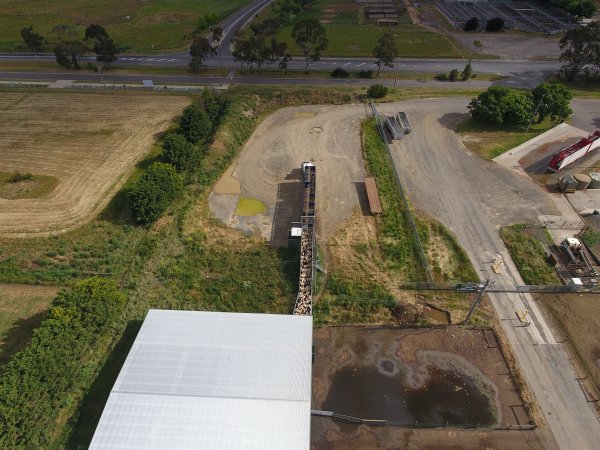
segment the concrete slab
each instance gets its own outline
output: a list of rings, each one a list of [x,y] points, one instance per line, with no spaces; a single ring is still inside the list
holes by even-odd
[[[539,167],[541,161],[548,159],[557,151],[582,137],[588,136],[590,133],[584,130],[563,123],[549,130],[503,154],[495,158],[494,161],[510,169],[514,169],[523,173],[540,172],[544,172],[547,166],[543,167]]]
[[[600,210],[600,189],[590,189],[583,191],[577,191],[574,193],[566,195],[567,199],[574,209],[580,214],[588,212],[590,213],[594,210]]]

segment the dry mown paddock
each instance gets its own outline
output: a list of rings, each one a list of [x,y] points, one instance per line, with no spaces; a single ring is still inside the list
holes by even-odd
[[[158,134],[166,129],[171,122],[189,102],[189,97],[140,93],[117,94],[99,93],[15,93],[2,93],[0,100],[0,171],[28,173],[56,177],[60,181],[55,189],[43,198],[14,200],[0,199],[0,237],[29,237],[60,233],[81,225],[100,211],[123,183],[137,161],[150,150]]]

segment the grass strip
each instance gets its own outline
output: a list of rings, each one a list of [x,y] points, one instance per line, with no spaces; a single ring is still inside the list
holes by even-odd
[[[561,283],[553,268],[547,264],[544,250],[540,242],[525,225],[521,224],[502,227],[500,231],[500,235],[507,247],[525,283],[531,285],[555,285]]]

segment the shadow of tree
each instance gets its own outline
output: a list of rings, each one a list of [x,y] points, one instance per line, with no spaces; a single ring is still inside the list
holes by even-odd
[[[131,185],[126,184],[113,197],[103,211],[99,214],[99,219],[110,222],[116,225],[132,225],[136,224],[129,202],[129,194],[131,190]],[[153,157],[144,159],[138,162],[135,166],[137,170],[145,170],[152,164],[156,162],[165,162],[160,154]]]
[[[444,127],[453,131],[456,131],[458,125],[470,117],[469,114],[463,113],[447,113],[439,118],[438,123]]]
[[[72,431],[65,448],[76,450],[83,448],[88,448],[110,393],[141,326],[142,321],[131,321],[108,357],[82,402],[77,413],[73,418]]]
[[[27,346],[30,342],[35,328],[39,326],[43,319],[46,317],[47,311],[42,311],[29,317],[16,320],[8,330],[0,337],[0,341],[3,341],[2,349],[0,352],[0,374],[1,372],[1,367],[8,362],[13,355]]]

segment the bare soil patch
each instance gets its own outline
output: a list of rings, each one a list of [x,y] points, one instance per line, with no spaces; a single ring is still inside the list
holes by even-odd
[[[499,427],[504,428],[513,425],[531,423],[509,369],[503,357],[494,333],[490,330],[466,330],[461,328],[421,329],[341,327],[315,329],[314,333],[315,359],[313,367],[313,409],[322,409],[328,398],[335,376],[343,370],[351,370],[358,376],[363,373],[365,367],[374,367],[380,373],[388,376],[403,374],[409,386],[427,382],[434,374],[436,367],[452,367],[451,372],[457,375],[461,374],[472,381],[470,387],[490,395]],[[511,432],[483,429],[469,431],[449,428],[435,430],[398,428],[392,426],[376,427],[349,424],[322,417],[314,417],[311,424],[312,434],[312,448],[318,449],[379,448],[440,448],[440,443],[444,442],[443,448],[541,448],[532,432],[515,431]],[[390,400],[375,396],[372,401],[377,402]],[[398,404],[398,408],[406,408],[406,404]],[[373,389],[371,385],[365,385],[364,389]],[[463,405],[456,404],[457,411]],[[361,394],[353,391],[352,396]]]
[[[135,93],[131,95],[115,94],[45,93],[9,93],[0,97],[0,171],[41,174],[58,179],[58,185],[46,197],[37,199],[0,199],[0,237],[32,237],[60,233],[76,227],[89,220],[103,208],[124,182],[136,162],[150,150],[158,134],[166,129],[172,120],[190,100],[185,97]]]
[[[568,338],[577,355],[591,376],[597,388],[600,384],[600,342],[598,338],[600,334],[600,296],[593,294],[541,294],[537,296],[550,311],[554,319],[560,326]]]

